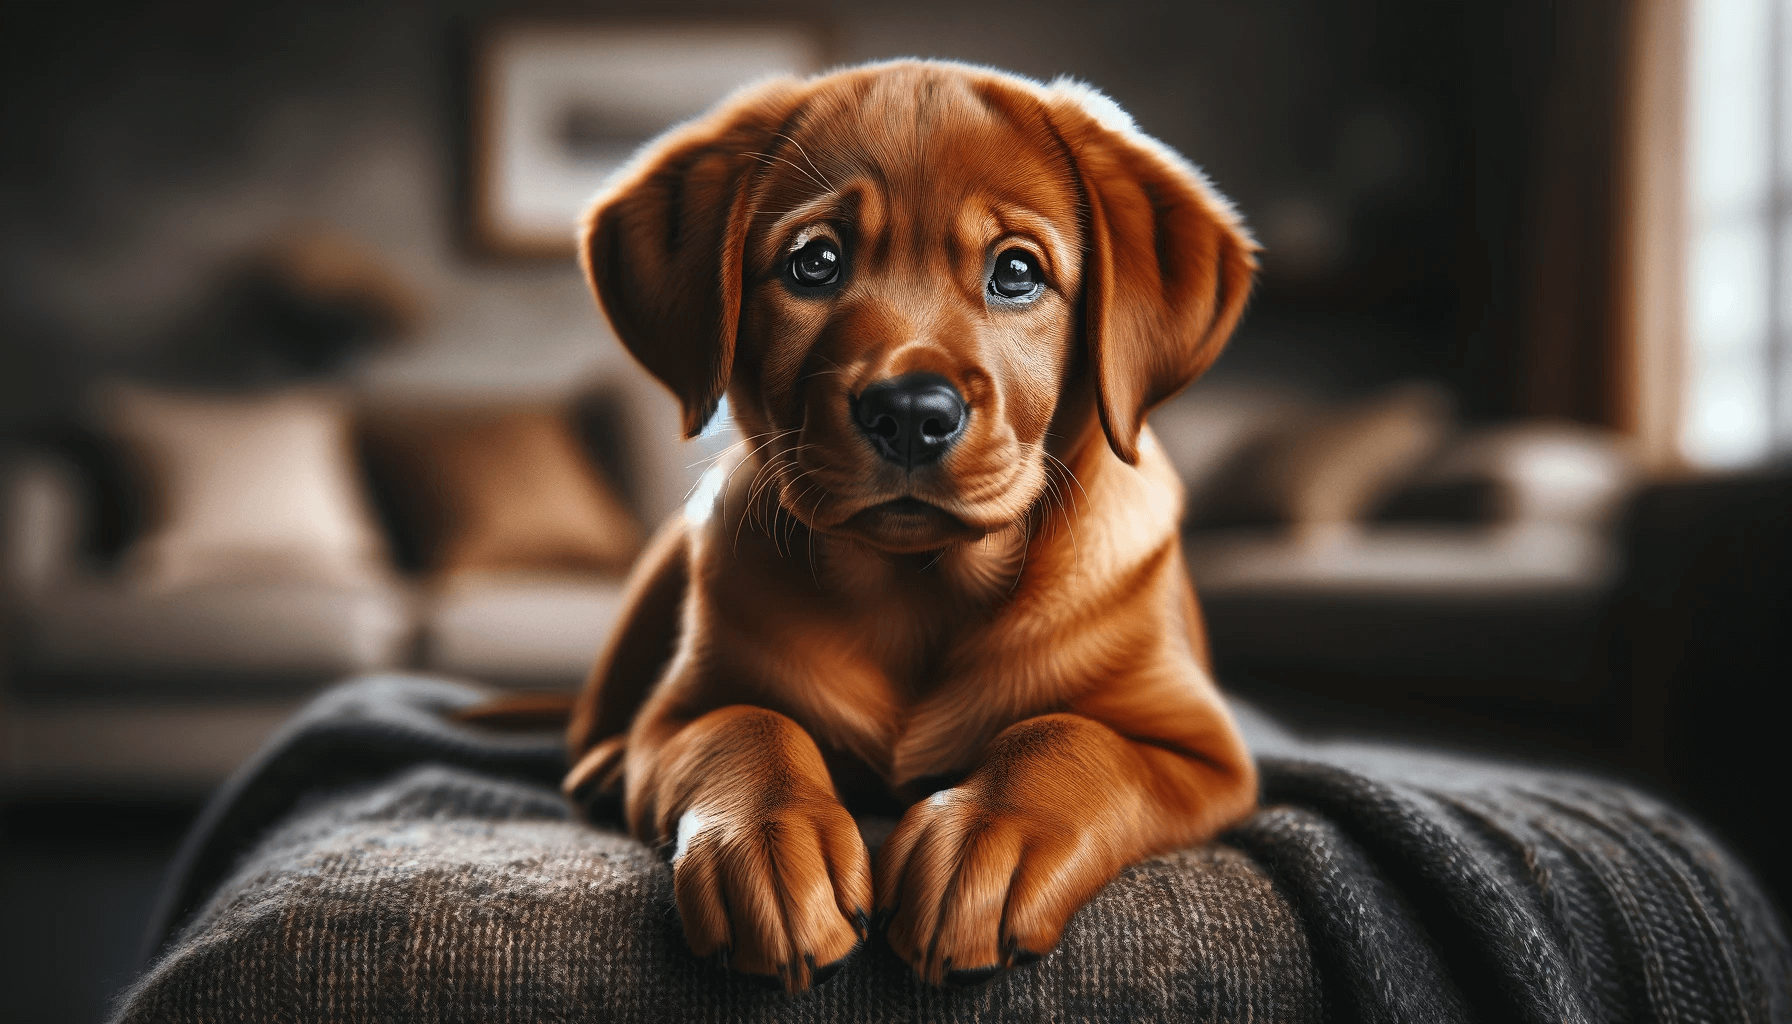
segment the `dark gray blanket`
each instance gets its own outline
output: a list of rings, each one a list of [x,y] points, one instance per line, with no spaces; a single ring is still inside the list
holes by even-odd
[[[1792,961],[1779,920],[1750,877],[1683,817],[1651,798],[1611,782],[1383,747],[1301,744],[1247,710],[1241,714],[1263,769],[1265,810],[1218,842],[1130,867],[1076,918],[1055,954],[977,991],[942,991],[916,983],[890,951],[873,943],[829,983],[798,998],[763,992],[684,951],[663,858],[617,832],[573,822],[554,787],[564,765],[557,740],[482,734],[446,721],[442,712],[483,699],[476,688],[416,677],[377,677],[333,689],[297,718],[217,795],[190,836],[164,897],[154,963],[119,1002],[119,1021],[861,1020],[866,1021],[1128,1020],[1379,1021],[1792,1021]]]

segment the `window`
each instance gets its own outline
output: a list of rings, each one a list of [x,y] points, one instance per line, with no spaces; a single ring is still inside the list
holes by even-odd
[[[1687,159],[1688,236],[1685,377],[1679,443],[1683,456],[1696,465],[1718,468],[1750,465],[1792,449],[1792,186],[1792,0],[1693,0],[1690,8]]]

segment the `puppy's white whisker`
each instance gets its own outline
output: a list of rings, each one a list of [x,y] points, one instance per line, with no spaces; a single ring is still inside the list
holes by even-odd
[[[804,444],[769,457],[758,469],[748,486],[747,508],[736,530],[734,545],[737,552],[741,531],[751,519],[756,529],[762,530],[776,542],[777,504],[773,491],[774,485],[787,489],[814,469],[810,470],[790,481],[780,481],[796,458],[812,445]],[[782,436],[797,432],[793,430],[783,432]],[[772,510],[769,515],[764,511],[767,505]]]
[[[1087,492],[1071,468],[1060,459],[1041,446],[1041,450],[1046,459],[1060,468],[1070,481],[1084,497],[1084,501],[1088,500]]]
[[[1008,592],[1011,597],[1017,589],[1026,567],[1031,545],[1031,536],[1023,531],[1020,562],[1016,570]]]
[[[723,502],[735,474],[741,466],[753,460],[755,456],[767,446],[774,443],[780,438],[798,431],[794,429],[778,432],[764,432],[754,435],[750,438],[743,438],[740,444],[745,444],[757,439],[764,438],[761,442],[731,467],[720,488]],[[750,513],[751,509],[750,503],[746,512]],[[724,505],[724,516],[726,511]]]
[[[787,494],[800,483],[818,472],[816,469],[808,469],[781,483],[782,488]],[[812,482],[813,486],[820,486],[819,482]],[[804,489],[803,496],[808,493],[807,488]]]
[[[730,483],[734,473],[743,465],[754,460],[756,456],[768,446],[775,443],[784,436],[798,432],[799,428],[780,432],[756,435],[767,438],[758,445],[737,463],[730,472],[729,477]]]
[[[798,149],[804,160],[814,172],[816,176],[820,177],[830,192],[838,191],[819,169],[801,144],[797,140],[785,133],[776,133],[777,137],[781,138],[789,142]]]
[[[738,553],[740,532],[750,523],[756,528],[769,530],[760,503],[760,497],[767,483],[777,471],[773,463],[768,461],[759,466],[748,484],[748,494],[741,519],[737,526],[734,542],[735,549]]]
[[[807,487],[794,499],[787,503],[781,501],[777,507],[783,516],[783,530],[780,538],[775,538],[782,553],[788,557],[791,553],[789,549],[789,542],[796,528],[801,522],[793,507],[815,487],[811,486]],[[800,481],[802,476],[795,478]],[[794,480],[790,486],[794,486]]]
[[[1068,505],[1060,497],[1060,506],[1065,527],[1070,536],[1073,553],[1073,575],[1080,575],[1080,548],[1076,529],[1078,513],[1074,506],[1074,495],[1070,495],[1072,500]],[[1071,481],[1081,490],[1081,485],[1067,466],[1047,453],[1047,457],[1053,461],[1047,463],[1049,480],[1051,475],[1049,471],[1053,464],[1061,467],[1061,471],[1069,476]]]
[[[776,154],[764,153],[753,153],[747,155],[765,162],[777,161],[789,166],[805,176],[812,182],[830,193],[835,191],[829,184],[795,162]]]

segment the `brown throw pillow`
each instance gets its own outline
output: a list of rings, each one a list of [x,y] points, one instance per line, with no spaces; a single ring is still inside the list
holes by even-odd
[[[643,542],[636,520],[591,463],[562,410],[537,406],[422,409],[370,415],[364,424],[370,459],[402,525],[411,531],[425,568],[444,574],[525,571],[625,571]]]
[[[1381,497],[1414,470],[1442,442],[1449,425],[1448,399],[1436,388],[1411,384],[1364,402],[1291,416],[1246,447],[1219,476],[1198,527],[1283,525],[1299,531],[1362,520]]]

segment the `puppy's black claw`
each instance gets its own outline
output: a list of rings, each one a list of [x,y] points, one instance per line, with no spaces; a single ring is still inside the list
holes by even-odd
[[[851,960],[855,957],[863,946],[862,942],[853,946],[847,953],[831,963],[817,966],[813,954],[806,954],[805,959],[809,969],[811,987],[819,986],[833,977]]]
[[[1016,968],[1028,966],[1037,962],[1043,958],[1044,954],[1025,949],[1017,949],[1011,953],[1009,960],[1011,966]]]
[[[954,987],[973,987],[985,984],[1000,974],[1003,969],[999,964],[975,969],[949,970],[945,972],[944,979],[946,985]]]
[[[828,964],[813,968],[811,972],[811,987],[820,986],[834,977],[851,957],[850,952],[847,956]]]

